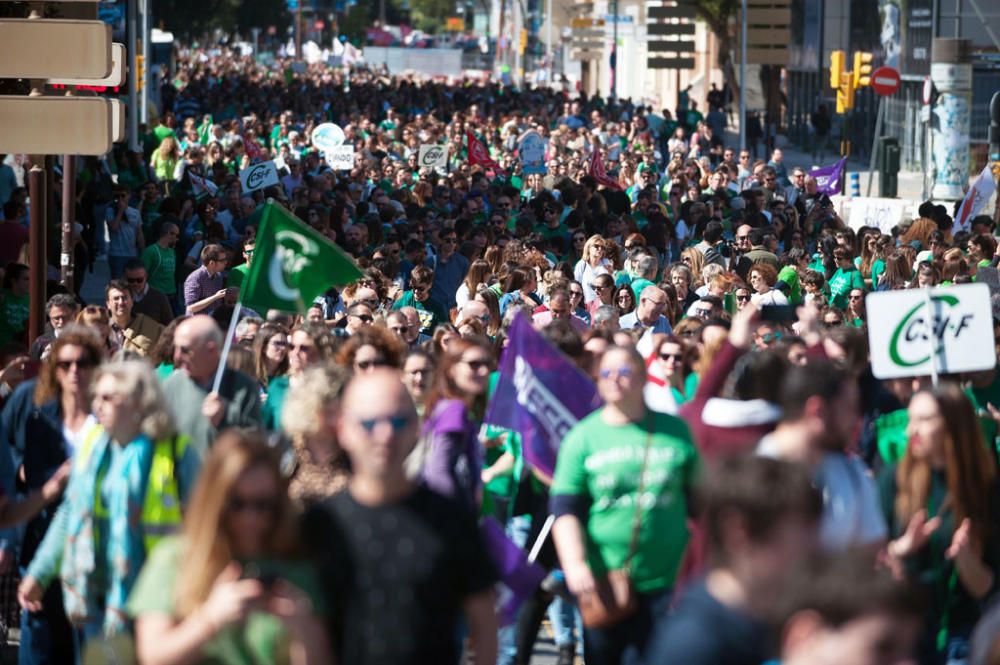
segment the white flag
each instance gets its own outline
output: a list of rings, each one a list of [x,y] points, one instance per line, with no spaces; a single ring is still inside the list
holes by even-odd
[[[955,217],[952,231],[953,235],[960,231],[968,231],[971,219],[977,215],[996,191],[996,185],[989,165],[987,164],[967,193]]]

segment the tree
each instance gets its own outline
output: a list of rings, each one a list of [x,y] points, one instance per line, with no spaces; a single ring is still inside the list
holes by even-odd
[[[444,26],[446,19],[455,14],[455,0],[410,0],[413,22],[415,26],[426,32],[432,33],[436,32]]]
[[[741,81],[737,82],[734,63],[734,52],[736,41],[731,34],[730,25],[734,17],[738,14],[741,5],[739,0],[699,0],[697,4],[697,16],[703,20],[715,36],[719,45],[717,64],[723,73],[725,83],[729,84],[735,95],[742,95]]]

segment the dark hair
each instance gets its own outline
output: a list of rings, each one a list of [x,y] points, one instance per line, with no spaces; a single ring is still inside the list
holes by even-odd
[[[139,269],[147,270],[143,261],[139,258],[130,258],[124,265],[124,271],[127,272]]]
[[[845,372],[827,361],[816,361],[802,366],[794,366],[788,369],[781,384],[780,397],[780,404],[783,410],[783,421],[793,421],[802,417],[807,400],[813,397],[819,397],[825,400],[831,400],[841,393],[848,377]],[[848,414],[842,414],[845,418]]]
[[[112,290],[122,291],[129,299],[132,299],[132,294],[127,283],[123,280],[119,279],[115,279],[108,282],[105,289],[105,301],[107,301]]]
[[[712,468],[698,488],[697,497],[703,509],[711,550],[725,562],[728,554],[725,549],[724,529],[726,520],[734,516],[739,518],[748,539],[758,543],[767,540],[781,524],[782,519],[794,516],[818,523],[823,511],[822,497],[812,483],[810,475],[800,465],[761,456],[741,455],[722,459]]]

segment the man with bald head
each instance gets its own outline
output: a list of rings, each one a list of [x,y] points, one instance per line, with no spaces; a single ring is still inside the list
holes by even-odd
[[[670,334],[672,329],[668,319],[663,315],[667,302],[667,294],[661,289],[655,286],[647,286],[641,292],[638,305],[634,311],[626,315],[620,317],[620,328],[625,330],[640,327],[651,329],[653,334]]]
[[[204,455],[220,430],[230,427],[258,428],[261,424],[259,390],[254,380],[238,371],[226,369],[218,392],[211,392],[216,371],[219,365],[224,338],[221,330],[213,319],[206,315],[196,315],[182,322],[176,329],[174,336],[174,370],[163,382],[164,392],[179,433],[190,437],[197,450]]]
[[[337,428],[338,442],[350,459],[352,472],[348,490],[313,508],[305,517],[304,536],[319,564],[325,593],[337,610],[329,613],[330,643],[338,646],[337,661],[361,665],[392,663],[458,664],[461,654],[456,635],[461,611],[473,642],[478,663],[495,663],[497,627],[493,588],[496,577],[472,516],[459,502],[442,496],[408,478],[404,463],[418,441],[420,429],[415,407],[396,370],[378,369],[371,373],[355,375],[344,392]]]

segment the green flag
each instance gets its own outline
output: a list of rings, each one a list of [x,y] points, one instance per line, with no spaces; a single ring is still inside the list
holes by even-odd
[[[243,305],[262,312],[272,309],[289,312],[305,313],[315,298],[332,286],[348,284],[357,280],[362,273],[353,260],[338,247],[276,203],[269,202],[264,205],[261,224],[257,232],[254,256],[241,292],[241,301]]]

